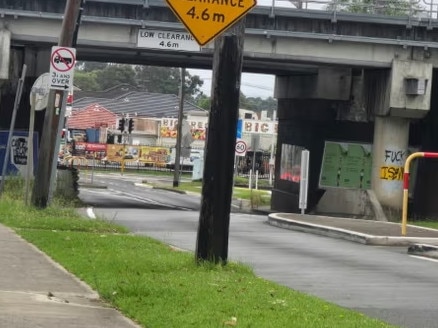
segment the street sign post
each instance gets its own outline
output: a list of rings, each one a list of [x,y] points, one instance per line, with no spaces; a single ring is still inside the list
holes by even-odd
[[[54,46],[52,47],[50,63],[50,89],[63,90],[72,89],[73,85],[73,80],[74,68],[76,60],[76,49],[67,47]]]
[[[191,0],[166,0],[167,4],[196,40],[200,46],[205,45],[240,19],[257,4],[256,0],[227,0],[205,1],[195,2]]]
[[[241,140],[237,140],[236,142],[235,151],[235,155],[238,156],[245,156],[247,150],[247,146],[245,142],[246,141]]]

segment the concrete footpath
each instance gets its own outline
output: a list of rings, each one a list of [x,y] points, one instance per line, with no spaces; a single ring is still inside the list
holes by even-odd
[[[50,328],[76,328],[80,327],[93,328],[133,328],[140,327],[123,316],[119,312],[102,302],[94,291],[65,270],[32,245],[28,243],[18,236],[10,229],[0,225],[0,328],[33,328],[37,327]]]
[[[384,246],[406,246],[408,254],[423,256],[438,259],[438,230],[411,225],[407,225],[407,232],[404,237],[401,233],[402,224],[398,223],[356,219],[331,217],[312,215],[305,215],[290,213],[272,213],[268,215],[268,223],[281,228],[304,232],[342,239],[367,245]]]

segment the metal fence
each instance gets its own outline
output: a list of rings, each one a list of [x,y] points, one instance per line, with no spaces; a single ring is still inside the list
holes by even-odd
[[[143,163],[137,160],[126,160],[122,163],[112,162],[106,162],[96,159],[89,159],[83,156],[72,156],[57,164],[60,165],[75,168],[81,171],[85,171],[90,172],[94,170],[108,172],[122,172],[120,171],[135,173],[169,173],[174,172],[173,167],[160,165],[148,164]],[[255,172],[253,172],[253,176],[257,173],[258,179],[269,179],[269,156],[264,153],[256,158]],[[242,177],[249,178],[252,168],[252,161],[247,162],[248,157],[240,157],[237,162],[237,176]],[[180,173],[192,175],[193,166],[180,166]]]
[[[268,5],[274,9],[282,9],[286,8],[295,9],[299,9],[316,10],[332,12],[335,18],[337,13],[349,13],[373,15],[379,15],[397,17],[407,17],[414,18],[419,20],[424,19],[437,19],[438,5],[438,0],[360,0],[300,0],[296,1],[286,0],[273,0],[270,4],[268,0],[261,5]]]

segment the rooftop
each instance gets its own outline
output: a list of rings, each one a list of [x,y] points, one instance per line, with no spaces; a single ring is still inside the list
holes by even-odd
[[[178,117],[179,109],[179,99],[178,95],[168,94],[152,93],[141,91],[132,90],[132,86],[125,86],[123,85],[103,91],[91,93],[87,91],[76,91],[74,97],[74,101],[73,105],[74,111],[80,110],[85,108],[92,104],[99,104],[115,114],[122,115],[128,114],[132,117],[138,116],[143,117],[154,117],[158,118],[165,117]],[[205,110],[185,100],[183,110],[187,114],[209,114]]]

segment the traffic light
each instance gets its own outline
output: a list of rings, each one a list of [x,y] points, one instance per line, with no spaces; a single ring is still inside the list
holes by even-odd
[[[115,142],[115,135],[113,134],[108,134],[107,137],[107,144],[114,144]]]
[[[130,120],[129,118],[128,125],[128,132],[131,133],[134,129],[134,122],[132,118]]]
[[[125,119],[123,118],[119,120],[118,131],[119,129],[122,133],[124,131],[125,127]]]

